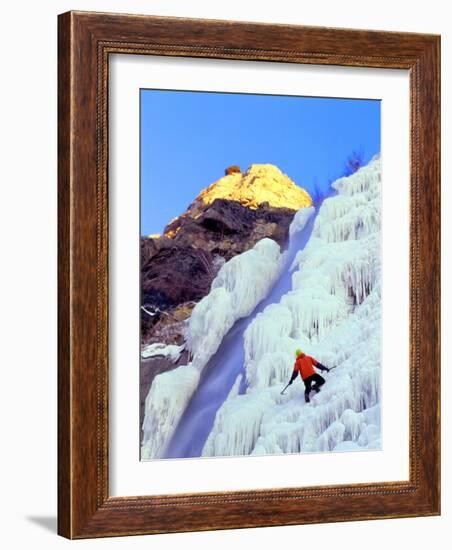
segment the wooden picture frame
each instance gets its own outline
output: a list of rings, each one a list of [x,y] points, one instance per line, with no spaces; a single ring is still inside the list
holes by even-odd
[[[69,538],[78,538],[345,521],[370,519],[436,515],[440,513],[440,82],[440,37],[432,35],[356,30],[80,12],[70,12],[59,16],[58,111],[58,207],[59,211],[58,276],[59,313],[58,320],[58,533]],[[410,434],[409,481],[281,489],[134,497],[110,497],[108,487],[108,135],[108,68],[110,53],[199,57],[313,64],[406,69],[410,75],[411,138],[410,159]]]

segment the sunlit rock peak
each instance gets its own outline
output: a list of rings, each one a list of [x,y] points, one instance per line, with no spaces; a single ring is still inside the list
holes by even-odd
[[[198,203],[210,204],[216,199],[224,199],[236,201],[249,208],[254,209],[265,203],[272,207],[281,208],[289,208],[295,210],[312,205],[312,200],[309,194],[295,183],[277,167],[271,164],[252,164],[245,173],[234,171],[226,175],[202,191],[195,200],[190,209],[195,216]]]

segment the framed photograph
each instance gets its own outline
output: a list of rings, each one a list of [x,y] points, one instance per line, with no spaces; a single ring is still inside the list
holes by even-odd
[[[440,37],[431,35],[81,12],[59,15],[59,322],[58,533],[69,538],[80,538],[432,515],[440,514],[440,167],[439,76]]]

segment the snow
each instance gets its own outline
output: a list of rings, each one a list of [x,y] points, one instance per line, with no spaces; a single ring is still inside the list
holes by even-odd
[[[145,401],[145,416],[143,424],[143,441],[141,449],[141,456],[142,460],[162,457],[169,441],[175,430],[181,415],[188,403],[199,382],[199,371],[194,366],[185,365],[168,372],[163,373],[155,377]]]
[[[142,350],[141,355],[142,358],[145,359],[153,357],[165,357],[170,359],[174,364],[178,361],[183,350],[184,350],[184,346],[172,345],[167,345],[163,343],[154,343],[147,346]]]
[[[312,235],[304,250],[298,252],[292,266],[292,289],[283,296],[279,304],[271,304],[255,317],[244,334],[245,367],[247,387],[245,395],[230,394],[218,412],[211,432],[203,450],[204,456],[362,450],[380,448],[380,180],[380,161],[378,156],[354,175],[337,180],[333,185],[339,194],[324,200],[316,218]],[[319,394],[311,393],[311,404],[304,403],[304,386],[298,377],[282,396],[280,392],[289,379],[293,366],[295,349],[300,348],[328,366],[336,368],[324,376],[327,381]],[[247,283],[251,288],[255,282],[250,278]]]

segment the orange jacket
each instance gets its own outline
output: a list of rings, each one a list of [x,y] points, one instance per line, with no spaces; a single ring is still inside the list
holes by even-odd
[[[304,354],[298,356],[295,362],[294,367],[294,371],[299,371],[300,375],[303,380],[315,374],[314,366],[318,365],[318,362],[312,357]]]

